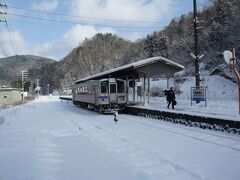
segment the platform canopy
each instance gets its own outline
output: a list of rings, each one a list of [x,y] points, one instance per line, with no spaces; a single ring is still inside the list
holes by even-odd
[[[75,82],[76,84],[84,82],[90,80],[96,80],[104,78],[117,78],[126,79],[126,77],[133,78],[137,78],[145,76],[146,77],[160,77],[167,78],[172,77],[175,73],[180,71],[184,69],[184,66],[181,65],[168,59],[167,59],[160,56],[156,57],[153,57],[137,61],[137,62],[132,63],[122,66],[109,70],[78,80]]]

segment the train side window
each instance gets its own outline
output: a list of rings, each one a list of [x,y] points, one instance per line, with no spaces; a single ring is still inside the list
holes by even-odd
[[[108,93],[108,81],[102,81],[101,84],[101,93]]]
[[[117,81],[117,85],[118,93],[124,93],[124,82],[122,81]]]
[[[90,93],[92,96],[93,92],[93,86],[92,85],[88,88],[90,88]]]
[[[94,88],[94,94],[97,94],[98,92],[98,86],[95,85]]]
[[[87,94],[90,94],[91,93],[90,86],[87,86]]]

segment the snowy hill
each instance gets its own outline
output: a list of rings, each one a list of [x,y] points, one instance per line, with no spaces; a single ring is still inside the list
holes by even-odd
[[[212,75],[214,76],[204,76],[202,79],[202,85],[207,87],[207,98],[210,100],[237,100],[238,96],[237,98],[238,93],[237,84],[233,83],[233,82],[222,77],[217,75]],[[184,99],[190,99],[191,95],[190,92],[190,88],[195,85],[195,78],[193,77],[187,77],[183,84],[179,84],[179,89],[183,92],[179,97],[179,98]]]
[[[56,61],[55,60],[43,57],[31,55],[15,55],[17,56],[13,56],[5,58],[0,58],[0,80],[15,80],[19,77],[21,76],[21,71],[26,70],[35,69],[39,69],[45,65],[47,64],[51,64]]]

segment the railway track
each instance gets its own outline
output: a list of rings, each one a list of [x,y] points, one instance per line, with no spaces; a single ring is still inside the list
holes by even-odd
[[[212,130],[219,131],[236,134],[240,134],[240,121],[236,121],[224,119],[214,118],[213,117],[201,116],[194,115],[178,112],[180,113],[157,110],[146,109],[133,107],[131,106],[127,106],[123,112],[123,113],[137,116],[146,117],[150,118],[164,121],[176,124],[180,124],[186,126],[194,127],[198,127],[202,129],[208,129]],[[72,97],[60,97],[61,100],[72,101]]]

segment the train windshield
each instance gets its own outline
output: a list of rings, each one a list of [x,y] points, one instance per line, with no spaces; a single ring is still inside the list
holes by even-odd
[[[101,84],[101,93],[108,93],[108,81],[102,81]]]
[[[116,84],[110,84],[110,92],[111,94],[116,93]]]
[[[117,85],[118,93],[124,93],[124,82],[122,81],[117,81]]]

